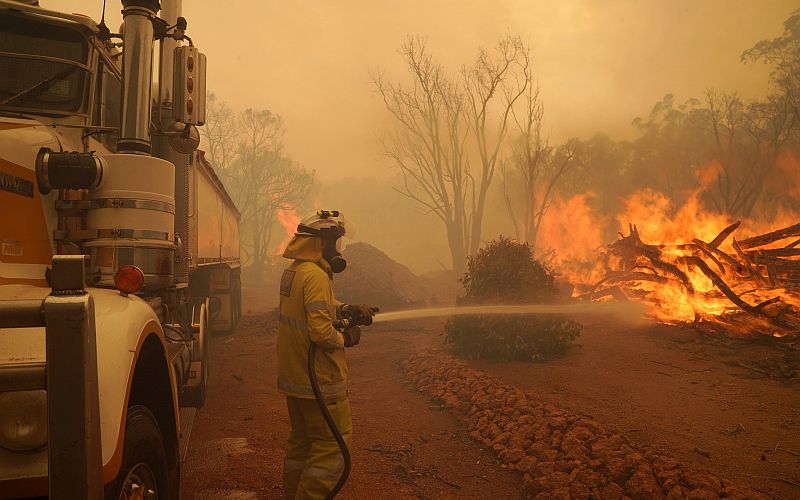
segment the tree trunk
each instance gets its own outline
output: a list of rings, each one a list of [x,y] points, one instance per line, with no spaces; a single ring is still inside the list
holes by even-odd
[[[464,274],[466,268],[466,262],[467,258],[465,250],[465,243],[463,237],[463,229],[459,223],[451,222],[446,225],[449,249],[450,249],[453,270],[459,278]]]
[[[252,237],[253,239],[253,265],[252,267],[254,278],[259,279],[263,276],[263,251],[261,243],[261,237],[254,224]]]

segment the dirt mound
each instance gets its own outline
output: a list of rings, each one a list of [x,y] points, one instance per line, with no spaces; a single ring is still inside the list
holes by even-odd
[[[574,415],[548,404],[537,402],[535,397],[505,384],[482,372],[470,369],[463,363],[449,356],[425,354],[414,356],[403,364],[406,374],[418,389],[441,401],[445,407],[453,410],[468,423],[471,437],[487,448],[493,449],[504,466],[524,473],[524,489],[526,494],[535,499],[574,498],[620,499],[625,498],[738,498],[759,499],[768,497],[751,489],[737,485],[710,472],[686,466],[673,457],[649,447],[635,445],[619,434],[614,434],[604,425],[590,418]]]
[[[380,250],[366,243],[361,242],[348,245],[342,254],[349,264],[345,271],[335,276],[333,285],[337,300],[348,303],[365,303],[378,306],[383,310],[394,310],[428,305],[430,295],[426,281],[416,275],[405,266],[395,261]]]

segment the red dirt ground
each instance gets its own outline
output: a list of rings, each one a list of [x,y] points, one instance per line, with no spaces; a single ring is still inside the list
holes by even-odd
[[[518,473],[502,469],[493,454],[476,447],[455,418],[420,394],[413,393],[405,386],[398,364],[416,350],[422,334],[401,332],[393,335],[364,335],[361,346],[348,351],[351,380],[351,404],[354,424],[353,471],[339,498],[486,498],[488,491],[500,498],[519,498],[519,479]],[[213,499],[282,498],[281,483],[282,453],[289,426],[284,397],[276,391],[275,325],[254,321],[251,315],[245,318],[242,325],[233,336],[213,338],[211,384],[206,406],[198,412],[183,470],[182,498]],[[252,301],[244,307],[252,313],[265,310],[270,302]]]
[[[779,498],[800,498],[800,471],[800,457],[784,451],[770,453],[778,443],[781,449],[800,451],[800,403],[798,385],[771,380],[752,368],[781,354],[775,347],[715,339],[688,329],[659,326],[643,328],[616,327],[610,319],[581,319],[586,326],[576,348],[562,360],[540,364],[471,362],[471,366],[575,414],[591,415],[634,442],[659,446],[687,464],[706,469]],[[397,323],[365,331],[361,345],[348,351],[354,421],[353,472],[340,498],[521,498],[522,475],[500,466],[493,455],[470,439],[463,424],[427,397],[412,390],[404,379],[398,363],[418,351],[442,347],[442,320],[415,323]],[[276,304],[272,293],[245,290],[245,311],[249,311],[236,334],[213,338],[211,386],[207,405],[198,412],[183,470],[183,499],[282,498],[280,479],[283,446],[289,427],[284,401],[275,388],[275,324],[266,313]]]

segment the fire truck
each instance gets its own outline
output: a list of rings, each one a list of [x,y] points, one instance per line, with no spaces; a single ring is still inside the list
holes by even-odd
[[[187,415],[204,403],[208,386],[209,333],[234,330],[241,314],[238,210],[209,162],[199,150],[198,129],[205,121],[205,58],[188,35],[179,0],[122,0],[123,24],[117,33],[85,16],[46,10],[36,2],[0,0],[0,499],[49,495],[53,498],[179,498],[181,446],[187,441]]]

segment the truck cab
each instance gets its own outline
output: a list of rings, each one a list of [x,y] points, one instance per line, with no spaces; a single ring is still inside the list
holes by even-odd
[[[124,32],[118,36],[86,16],[56,12],[14,1],[0,0],[0,287],[0,498],[36,497],[53,491],[52,471],[64,450],[52,450],[47,432],[57,426],[57,397],[48,378],[50,366],[70,360],[50,359],[49,336],[64,326],[45,319],[49,300],[65,291],[55,284],[54,257],[69,256],[83,264],[83,285],[71,291],[91,302],[92,368],[96,413],[87,424],[99,429],[99,482],[106,498],[179,498],[182,409],[203,406],[208,379],[208,352],[211,329],[233,331],[240,315],[238,211],[211,167],[197,152],[196,126],[202,125],[205,96],[205,58],[189,42],[176,1],[123,0]],[[226,253],[198,253],[198,235],[217,232]],[[35,303],[42,303],[42,323],[16,321]],[[208,203],[221,204],[225,224],[206,215]],[[199,196],[202,181],[205,197]]]

